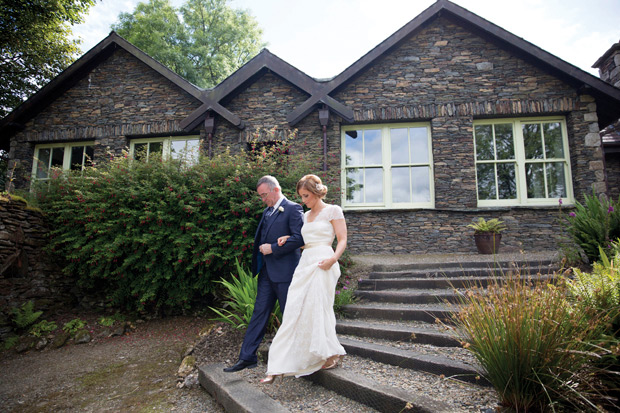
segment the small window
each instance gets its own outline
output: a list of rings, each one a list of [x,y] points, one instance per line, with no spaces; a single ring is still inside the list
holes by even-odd
[[[35,148],[32,175],[33,180],[49,180],[52,168],[57,168],[65,170],[72,170],[81,171],[86,167],[92,165],[92,161],[94,154],[94,142],[85,143],[81,142],[79,143],[47,144],[43,145],[37,145]]]
[[[200,150],[200,141],[198,136],[185,136],[187,137],[144,138],[132,140],[130,144],[130,154],[134,159],[147,161],[154,157],[158,157],[162,159],[180,159],[190,166],[198,162]]]
[[[474,122],[474,135],[478,202],[478,206],[521,205],[557,205],[559,197],[572,202],[572,191],[566,127],[563,119],[542,118],[538,119],[480,121]]]
[[[343,183],[344,193],[343,206],[347,209],[360,209],[367,208],[380,209],[434,207],[434,202],[431,140],[430,127],[426,124],[396,124],[392,125],[372,125],[360,127],[343,127],[342,139],[343,155]]]

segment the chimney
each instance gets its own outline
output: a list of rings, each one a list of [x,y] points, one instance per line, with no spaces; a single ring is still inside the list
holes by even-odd
[[[613,85],[614,86],[620,88],[620,42],[614,44],[596,61],[592,67],[599,69],[599,75],[602,80]]]

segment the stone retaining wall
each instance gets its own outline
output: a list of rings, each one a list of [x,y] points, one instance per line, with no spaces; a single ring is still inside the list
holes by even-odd
[[[41,212],[27,206],[25,202],[3,198],[0,201],[0,268],[4,267],[6,260],[20,250],[19,258],[0,275],[0,342],[10,333],[11,308],[19,307],[29,301],[34,301],[34,310],[48,312],[71,307],[76,303],[75,286],[75,280],[64,275],[61,269],[45,251],[49,231]]]

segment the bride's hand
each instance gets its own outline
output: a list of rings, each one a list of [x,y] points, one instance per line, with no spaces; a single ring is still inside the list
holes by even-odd
[[[290,237],[291,236],[287,235],[285,236],[279,237],[277,241],[278,246],[283,246]]]
[[[319,262],[318,265],[319,268],[326,271],[329,270],[336,261],[330,258],[331,259],[326,259]]]

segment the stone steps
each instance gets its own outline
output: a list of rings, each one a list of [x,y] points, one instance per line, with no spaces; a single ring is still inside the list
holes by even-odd
[[[534,279],[547,280],[552,278],[548,273],[556,268],[551,260],[525,261],[516,264],[506,263],[480,262],[480,257],[475,261],[416,263],[400,265],[376,265],[367,277],[359,281],[356,297],[360,300],[343,308],[345,317],[337,320],[337,334],[348,355],[339,368],[327,371],[320,371],[304,378],[326,389],[381,412],[391,412],[407,410],[426,412],[463,411],[455,408],[454,400],[469,399],[465,395],[446,399],[441,392],[430,398],[423,385],[428,385],[429,376],[433,387],[440,383],[459,394],[478,394],[489,395],[488,384],[481,375],[475,357],[461,347],[450,321],[454,312],[459,310],[458,298],[468,287],[477,286],[484,288],[491,283],[501,282],[505,276],[514,275],[519,264],[518,272]],[[200,367],[200,383],[216,397],[234,404],[231,400],[245,397],[237,393],[233,376],[220,373],[223,365]],[[226,407],[227,411],[280,411],[281,405],[269,410],[258,409],[245,410],[241,402],[239,406]],[[267,404],[277,402],[258,390],[260,394],[251,391],[252,397],[268,397]],[[383,374],[393,375],[398,378],[387,383]],[[222,382],[217,390],[209,381]],[[456,383],[469,387],[464,392]],[[267,353],[264,349],[261,355],[266,361]],[[497,271],[488,271],[494,264]],[[256,387],[255,383],[245,383],[249,386]],[[367,371],[372,363],[372,373]]]

